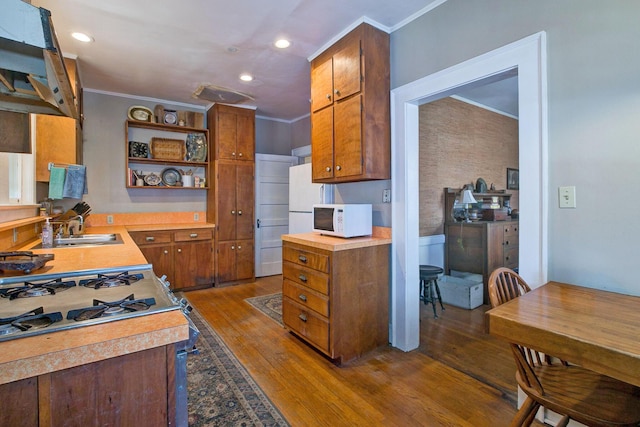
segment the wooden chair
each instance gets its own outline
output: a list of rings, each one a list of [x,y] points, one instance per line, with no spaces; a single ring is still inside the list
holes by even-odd
[[[518,384],[527,397],[509,426],[530,426],[538,410],[542,406],[563,416],[556,426],[566,426],[571,419],[589,426],[640,426],[640,388],[594,372],[587,369],[560,361],[516,343],[510,343],[517,367],[516,378]],[[505,268],[499,268],[492,273],[488,281],[489,294],[492,307],[496,307],[529,291],[529,286],[517,273]]]
[[[489,297],[492,307],[495,307],[526,293],[531,290],[525,281],[519,275],[509,268],[502,267],[493,271],[489,279],[489,283],[488,287]]]

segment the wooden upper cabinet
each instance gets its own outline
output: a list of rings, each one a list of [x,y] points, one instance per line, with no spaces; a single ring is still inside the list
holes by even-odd
[[[208,121],[213,143],[213,152],[215,160],[240,160],[253,161],[255,157],[255,111],[250,109],[234,107],[221,104],[215,104],[208,112]]]
[[[80,119],[78,120],[66,117],[47,115],[35,115],[35,131],[34,135],[36,150],[36,182],[49,182],[49,173],[48,164],[52,162],[58,164],[83,164],[82,123],[82,90],[77,76],[76,61],[64,57],[65,64],[71,83]]]
[[[311,130],[313,182],[335,183],[385,179],[390,179],[390,92],[389,35],[367,24],[361,24],[317,57],[311,63]]]

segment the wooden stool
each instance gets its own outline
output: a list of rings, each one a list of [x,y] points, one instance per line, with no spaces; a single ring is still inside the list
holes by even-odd
[[[434,318],[438,317],[437,315],[435,301],[438,300],[443,311],[445,309],[442,302],[440,291],[438,284],[438,275],[443,273],[443,269],[439,267],[430,265],[420,265],[420,282],[421,286],[420,293],[420,299],[426,304],[431,303],[433,308]]]

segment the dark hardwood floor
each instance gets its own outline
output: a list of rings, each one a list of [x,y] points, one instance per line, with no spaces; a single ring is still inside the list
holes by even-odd
[[[249,305],[244,299],[281,291],[281,275],[258,279],[255,283],[187,292],[185,296],[215,329],[292,426],[507,426],[516,411],[515,365],[506,344],[484,333],[484,306],[475,310],[466,310],[446,305],[446,310],[434,320],[431,308],[421,304],[421,343],[419,349],[407,353],[391,347],[381,348],[351,363],[338,367],[268,317]]]

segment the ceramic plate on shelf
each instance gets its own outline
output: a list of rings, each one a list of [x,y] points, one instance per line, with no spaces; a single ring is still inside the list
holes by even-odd
[[[129,157],[140,158],[148,158],[149,154],[149,145],[146,143],[135,141],[129,141]]]
[[[204,134],[193,133],[187,135],[186,142],[186,160],[196,162],[202,162],[206,161],[207,155],[207,142]]]
[[[181,183],[181,173],[177,169],[173,168],[165,168],[161,174],[162,182],[167,186],[176,186],[177,183]]]
[[[147,122],[153,122],[153,112],[149,108],[142,106],[131,106],[128,111],[128,119],[133,120]]]
[[[161,177],[155,173],[151,173],[147,175],[144,178],[145,183],[150,186],[155,186],[159,185],[162,181]]]

